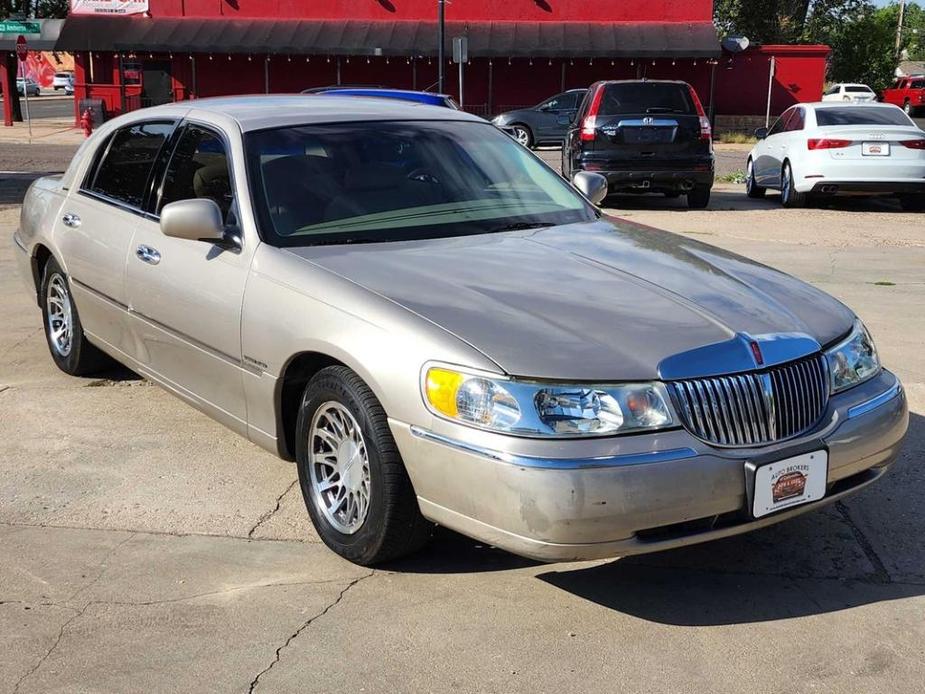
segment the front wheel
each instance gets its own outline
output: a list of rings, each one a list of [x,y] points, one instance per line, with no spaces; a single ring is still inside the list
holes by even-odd
[[[711,194],[711,188],[708,186],[696,186],[687,193],[687,203],[689,209],[703,209],[708,206]]]
[[[766,193],[766,188],[758,185],[755,178],[754,167],[753,161],[750,158],[747,163],[746,180],[746,193],[749,198],[763,198]]]
[[[343,366],[333,366],[320,370],[306,385],[298,414],[296,455],[300,485],[308,512],[321,539],[332,550],[349,561],[362,565],[373,565],[411,553],[426,544],[434,527],[421,515],[414,490],[388,425],[386,414],[372,391],[352,370]]]
[[[529,148],[533,147],[534,140],[532,132],[528,127],[521,124],[516,124],[510,127],[513,132],[515,140],[524,147]]]
[[[781,199],[782,205],[786,208],[799,208],[806,206],[807,197],[806,193],[797,192],[795,188],[791,166],[789,162],[785,162],[782,170],[781,179]]]

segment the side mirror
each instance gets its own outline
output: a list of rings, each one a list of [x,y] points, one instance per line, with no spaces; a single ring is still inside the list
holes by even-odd
[[[768,129],[764,127],[759,127],[754,132],[755,137],[759,140],[765,139],[768,134]]]
[[[608,192],[608,181],[604,176],[598,173],[583,171],[579,171],[574,174],[572,180],[572,185],[595,205],[598,205],[606,196]]]
[[[160,227],[163,234],[167,236],[191,240],[213,242],[223,242],[226,238],[221,210],[213,200],[204,198],[197,198],[177,201],[166,205],[162,208],[160,218]]]

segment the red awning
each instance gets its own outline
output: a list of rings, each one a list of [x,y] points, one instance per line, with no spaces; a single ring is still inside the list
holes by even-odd
[[[431,56],[436,54],[436,22],[401,21],[226,19],[72,16],[65,21],[55,49],[65,51],[159,52],[348,55]],[[676,23],[490,22],[446,22],[447,52],[453,36],[468,35],[470,57],[587,57],[707,57],[720,55],[720,46],[713,23]]]

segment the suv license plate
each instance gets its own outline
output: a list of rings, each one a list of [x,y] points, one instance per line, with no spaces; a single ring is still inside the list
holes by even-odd
[[[862,155],[867,156],[890,156],[890,143],[872,142],[862,142]]]
[[[790,507],[816,501],[824,497],[827,483],[828,455],[826,450],[820,450],[763,465],[755,468],[753,505],[752,514],[756,518]]]

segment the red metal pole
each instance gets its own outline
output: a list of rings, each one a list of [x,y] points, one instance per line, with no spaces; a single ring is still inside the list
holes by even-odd
[[[0,53],[0,87],[4,96],[3,101],[3,117],[5,126],[13,126],[13,96],[15,86],[10,84],[9,73],[7,67],[11,54],[5,51]]]

